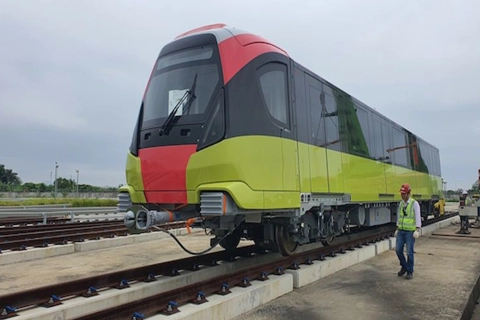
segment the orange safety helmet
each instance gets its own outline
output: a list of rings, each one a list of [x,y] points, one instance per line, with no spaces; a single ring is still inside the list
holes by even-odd
[[[406,183],[402,185],[400,189],[400,193],[409,193],[411,190],[410,185],[407,183]]]

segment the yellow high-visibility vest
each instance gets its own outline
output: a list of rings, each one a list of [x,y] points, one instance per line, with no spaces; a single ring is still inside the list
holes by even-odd
[[[416,200],[415,201],[412,197],[407,205],[405,209],[404,206],[404,201],[401,201],[399,206],[398,215],[398,229],[400,230],[411,231],[415,231],[416,229],[416,225],[415,214],[413,209],[413,205]]]

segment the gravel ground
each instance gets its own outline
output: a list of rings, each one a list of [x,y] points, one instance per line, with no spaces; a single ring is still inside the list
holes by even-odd
[[[47,258],[0,266],[0,293],[13,292],[61,282],[73,280],[88,276],[92,276],[166,261],[189,257],[190,255],[184,252],[170,236],[165,239],[115,247],[86,252],[81,252]],[[211,237],[204,234],[203,230],[199,230],[178,238],[186,248],[192,251],[202,251],[209,247]],[[224,250],[218,246],[213,251]],[[248,241],[244,241],[245,244],[252,244]]]

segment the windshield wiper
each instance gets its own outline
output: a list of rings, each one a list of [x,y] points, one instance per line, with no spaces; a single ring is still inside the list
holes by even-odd
[[[186,101],[186,106],[185,107],[182,113],[188,112],[189,108],[196,97],[194,94],[194,90],[196,85],[197,75],[196,73],[192,84],[192,85],[190,89],[186,91],[182,97],[172,110],[163,124],[159,131],[159,134],[162,135],[166,132],[168,135],[168,130],[167,132],[168,127],[173,120],[175,116],[176,113],[181,105]],[[186,100],[188,98],[187,102]]]
[[[182,113],[182,115],[184,114],[188,114],[190,107],[195,99],[196,99],[195,92],[196,83],[198,74],[195,74],[193,83],[189,91],[189,100],[188,100],[184,109]]]

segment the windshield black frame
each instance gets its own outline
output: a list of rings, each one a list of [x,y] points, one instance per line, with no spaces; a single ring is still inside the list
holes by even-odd
[[[141,125],[142,129],[146,129],[160,127],[164,124],[169,114],[168,102],[162,111],[162,116],[156,118],[148,117],[149,108],[148,104],[149,90],[153,90],[155,85],[155,80],[159,79],[165,82],[166,80],[159,78],[163,75],[167,76],[176,73],[181,74],[184,79],[183,83],[188,83],[186,88],[190,86],[194,78],[195,74],[198,74],[198,82],[196,86],[196,96],[205,99],[197,103],[202,103],[201,108],[202,113],[184,114],[186,115],[178,114],[172,120],[170,125],[181,124],[185,124],[204,123],[214,100],[223,85],[223,75],[221,65],[220,57],[217,44],[206,43],[193,46],[185,47],[174,51],[163,54],[163,50],[156,62],[143,101],[144,109],[144,118]],[[197,50],[201,48],[211,50],[211,56],[205,60],[205,57],[196,60],[177,63],[172,65],[163,66],[164,61],[177,54],[181,55],[186,52]],[[202,79],[207,74],[215,74],[216,78],[210,80],[217,80],[211,87],[209,82]],[[202,93],[207,91],[202,85],[208,86],[208,97],[202,97]],[[163,94],[168,94],[164,91]]]

